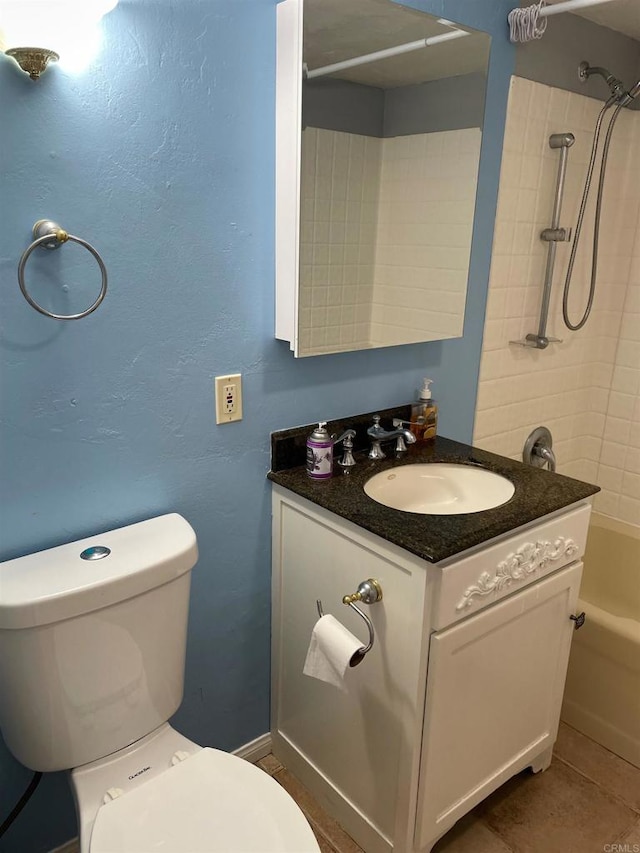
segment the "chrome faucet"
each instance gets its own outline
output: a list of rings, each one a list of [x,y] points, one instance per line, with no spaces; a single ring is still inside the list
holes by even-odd
[[[382,449],[381,442],[393,439],[401,439],[405,442],[412,444],[416,442],[416,437],[410,430],[403,427],[401,421],[394,421],[394,430],[388,431],[380,426],[380,415],[373,416],[373,425],[367,429],[367,435],[372,439],[371,446],[368,456],[371,459],[382,459],[387,456]],[[399,446],[399,441],[396,450],[401,452],[403,448]]]

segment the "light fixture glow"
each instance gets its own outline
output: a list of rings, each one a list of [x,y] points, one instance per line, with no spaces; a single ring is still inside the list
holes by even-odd
[[[0,49],[16,60],[22,69],[33,79],[37,79],[50,62],[58,61],[62,56],[62,63],[69,70],[78,71],[87,65],[100,46],[99,20],[117,5],[118,0],[0,0]]]

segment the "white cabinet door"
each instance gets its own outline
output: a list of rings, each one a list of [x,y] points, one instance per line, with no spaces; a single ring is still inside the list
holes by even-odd
[[[575,563],[470,618],[431,636],[415,841],[416,850],[430,850],[432,845],[455,821],[515,773],[528,766],[555,742],[573,625],[570,619],[577,597],[583,563]]]

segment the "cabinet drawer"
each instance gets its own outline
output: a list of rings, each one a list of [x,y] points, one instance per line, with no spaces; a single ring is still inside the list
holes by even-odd
[[[578,559],[584,554],[591,508],[586,505],[513,536],[441,570],[440,595],[434,599],[437,603],[433,619],[433,630],[439,630],[450,625]]]

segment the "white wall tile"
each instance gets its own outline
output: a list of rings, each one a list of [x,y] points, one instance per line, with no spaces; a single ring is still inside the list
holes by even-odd
[[[382,146],[380,201],[377,232],[372,317],[372,342],[378,345],[402,339],[457,336],[461,334],[473,221],[476,180],[482,132],[477,128],[384,139]],[[416,297],[416,290],[423,291],[425,281],[429,282],[427,300]],[[414,306],[422,302],[425,306],[419,311]]]
[[[552,431],[561,471],[595,481],[604,489],[595,501],[598,510],[640,525],[640,299],[640,174],[633,156],[640,142],[640,113],[621,113],[612,142],[602,220],[597,288],[591,316],[583,330],[569,332],[561,321],[562,289],[571,245],[559,243],[547,334],[563,339],[542,351],[510,345],[509,341],[537,330],[547,248],[538,233],[550,224],[559,154],[548,147],[548,136],[554,132],[571,131],[577,139],[569,154],[566,188],[561,225],[575,228],[595,123],[601,104],[592,99],[514,77],[511,83],[483,343],[474,440],[481,446],[519,459],[523,443],[531,429],[544,422]],[[588,298],[593,220],[593,200],[585,218],[580,249],[576,261],[570,301],[570,317],[579,319]]]
[[[300,349],[303,354],[319,346],[324,352],[339,344],[365,346],[392,344],[398,341],[460,336],[462,329],[481,137],[480,128],[385,139],[379,139],[307,127],[302,140],[301,229]],[[429,300],[422,310],[408,310],[416,301],[416,290],[424,291],[425,280],[429,282]],[[357,294],[370,308],[354,322],[352,309]],[[349,326],[349,332],[336,332],[341,325]],[[333,308],[329,314],[316,308]]]

